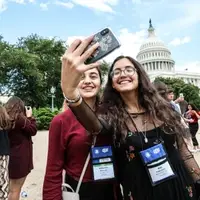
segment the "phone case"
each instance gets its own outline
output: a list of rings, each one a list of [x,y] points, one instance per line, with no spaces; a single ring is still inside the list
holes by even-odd
[[[106,28],[96,34],[95,35],[93,40],[87,49],[92,45],[97,42],[101,45],[99,47],[89,59],[87,59],[86,63],[88,64],[93,63],[99,60],[109,54],[116,49],[120,47],[120,44],[117,39],[109,28]]]

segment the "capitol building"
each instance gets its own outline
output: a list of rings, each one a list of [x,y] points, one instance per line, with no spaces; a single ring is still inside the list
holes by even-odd
[[[148,37],[145,42],[141,45],[140,50],[136,57],[138,62],[140,62],[143,67],[149,75],[149,76],[152,82],[156,77],[165,77],[178,78],[182,79],[185,83],[190,83],[195,85],[196,86],[200,87],[200,73],[191,72],[185,71],[176,71],[175,66],[175,62],[172,57],[170,51],[167,47],[155,34],[155,30],[153,26],[152,27],[151,18],[149,22]]]

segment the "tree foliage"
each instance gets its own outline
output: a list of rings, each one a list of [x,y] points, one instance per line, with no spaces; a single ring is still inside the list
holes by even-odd
[[[3,37],[0,37],[0,95],[14,95],[18,96],[25,101],[26,105],[29,105],[37,108],[40,107],[49,107],[51,103],[51,95],[50,90],[52,86],[56,88],[55,97],[55,105],[58,107],[62,107],[63,97],[60,85],[61,62],[60,59],[64,52],[66,48],[65,42],[61,40],[58,40],[55,38],[50,39],[41,37],[35,34],[25,37],[19,38],[16,44],[12,45],[3,40]],[[101,68],[103,76],[107,73],[108,68],[108,64],[104,61]]]
[[[163,82],[171,88],[173,89],[176,98],[178,97],[180,93],[183,93],[184,97],[187,102],[195,104],[197,108],[198,107],[200,110],[200,88],[197,87],[192,84],[188,84],[183,81],[183,80],[176,78],[168,78],[158,77],[154,80],[156,81],[158,80]]]

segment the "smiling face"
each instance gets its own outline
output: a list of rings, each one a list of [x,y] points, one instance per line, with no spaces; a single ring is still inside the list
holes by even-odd
[[[101,85],[101,81],[99,71],[95,68],[90,70],[89,70],[84,73],[82,79],[79,84],[78,86],[80,93],[80,94],[83,98],[84,99],[95,98],[98,93],[100,89]]]
[[[191,105],[188,105],[188,110],[192,110],[193,109]]]
[[[138,74],[136,69],[132,62],[128,59],[126,58],[122,58],[115,63],[111,74],[112,78],[112,85],[115,90],[121,93],[125,93],[128,92],[135,90],[138,88]]]

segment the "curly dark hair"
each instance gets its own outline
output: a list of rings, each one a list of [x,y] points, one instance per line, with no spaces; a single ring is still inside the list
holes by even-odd
[[[153,121],[159,121],[163,123],[167,128],[168,132],[178,134],[182,132],[182,125],[180,125],[180,119],[177,115],[172,109],[170,103],[161,97],[154,86],[151,82],[147,74],[141,65],[137,61],[132,58],[128,56],[118,56],[114,61],[111,66],[109,70],[108,79],[102,97],[102,103],[99,109],[99,113],[107,116],[108,121],[114,128],[115,135],[115,139],[120,137],[120,140],[124,138],[123,132],[126,128],[125,122],[128,116],[127,112],[125,109],[125,104],[121,97],[119,92],[115,90],[112,86],[112,78],[111,74],[114,66],[116,62],[124,58],[128,59],[132,63],[136,69],[138,74],[138,101],[141,107],[145,109],[146,113],[150,116]]]
[[[189,104],[192,108],[192,110],[198,111],[197,106],[196,108],[195,104],[189,102],[187,106],[187,107],[186,111],[190,110],[188,108]]]

